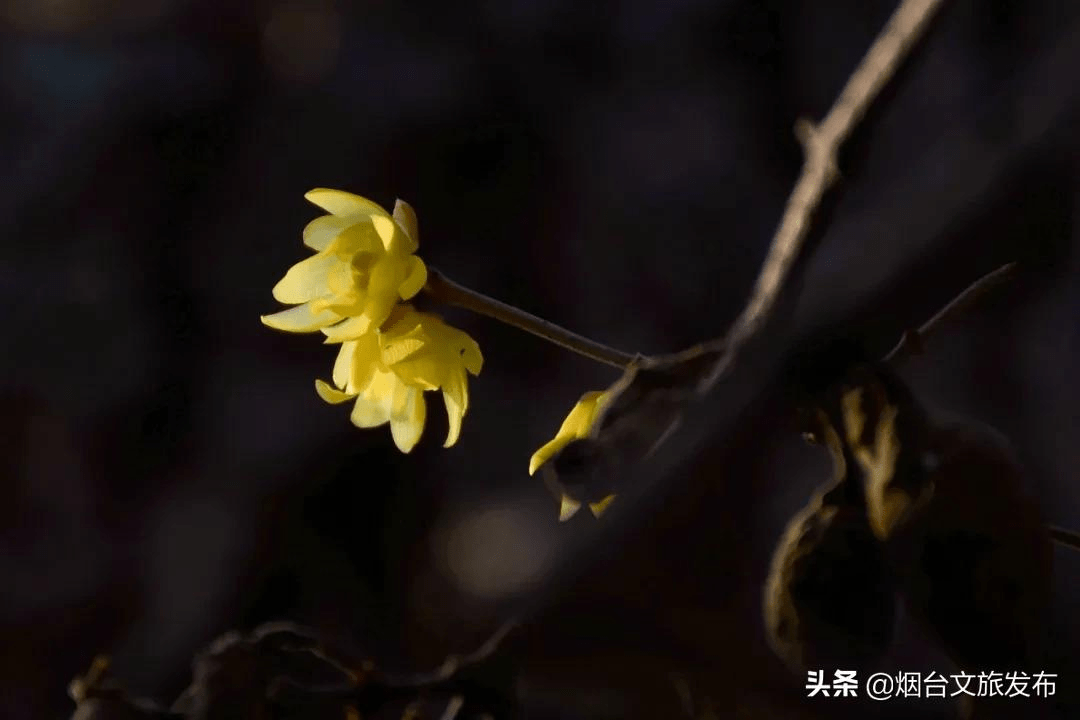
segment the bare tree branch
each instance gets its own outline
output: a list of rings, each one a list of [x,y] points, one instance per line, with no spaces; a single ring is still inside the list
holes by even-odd
[[[949,320],[961,314],[986,294],[1011,279],[1017,263],[1009,263],[980,278],[952,300],[919,328],[905,332],[900,341],[881,360],[887,363],[897,363],[911,355],[921,353],[927,337]]]
[[[729,355],[733,353],[759,329],[776,303],[809,228],[812,216],[824,195],[837,179],[836,156],[840,147],[856,126],[880,91],[896,71],[909,50],[918,39],[942,0],[904,0],[894,13],[846,84],[825,119],[817,126],[804,118],[797,122],[795,131],[803,147],[805,156],[802,172],[788,200],[780,223],[748,303],[725,339]]]
[[[578,502],[595,502],[618,491],[616,479],[627,475],[620,470],[648,457],[671,437],[691,403],[707,394],[721,378],[729,374],[745,344],[759,333],[784,288],[808,230],[813,213],[832,184],[837,181],[836,156],[839,149],[925,29],[942,0],[903,0],[863,58],[820,126],[804,119],[796,123],[796,132],[803,146],[805,157],[802,172],[792,192],[762,268],[746,306],[725,335],[669,355],[637,358],[609,390],[611,398],[596,420],[588,438],[569,443],[545,468],[545,481],[561,495]]]

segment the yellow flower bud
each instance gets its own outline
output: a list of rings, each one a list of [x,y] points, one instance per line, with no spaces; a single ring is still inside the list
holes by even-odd
[[[588,437],[594,424],[611,397],[611,391],[591,391],[584,394],[565,419],[554,438],[536,451],[530,459],[529,474],[534,475],[537,470],[557,455],[571,443]],[[582,505],[580,501],[561,491],[560,504],[560,521],[566,521],[575,515]],[[609,494],[598,501],[588,503],[588,507],[594,516],[598,518],[603,514],[615,499],[615,494]]]
[[[584,394],[567,416],[553,439],[538,449],[530,458],[529,474],[533,476],[538,469],[556,455],[571,442],[588,437],[593,424],[610,397],[610,393],[602,391],[591,391]]]

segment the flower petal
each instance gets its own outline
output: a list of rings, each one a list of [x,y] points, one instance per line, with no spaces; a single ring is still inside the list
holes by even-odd
[[[327,339],[326,343],[336,343],[356,338],[368,332],[372,326],[371,318],[365,315],[358,316],[347,318],[341,322],[321,329]]]
[[[316,379],[315,384],[317,394],[325,401],[331,404],[339,404],[355,397],[355,394],[346,393],[333,387],[321,379]]]
[[[460,434],[463,418],[468,408],[468,398],[464,378],[455,373],[451,373],[447,383],[443,388],[443,395],[448,417],[448,434],[443,447],[448,448],[456,444]]]
[[[405,244],[402,250],[407,253],[414,253],[418,248],[419,235],[418,232],[418,223],[416,213],[409,203],[401,199],[397,199],[393,211],[392,217],[405,232]]]
[[[375,262],[370,270],[367,288],[368,296],[381,296],[389,298],[396,303],[398,299],[398,289],[405,278],[407,268],[405,263],[399,258],[385,254]]]
[[[382,215],[373,215],[370,222],[381,239],[384,250],[389,251],[393,248],[397,249],[401,247],[404,242],[398,237],[404,233],[392,218]]]
[[[560,522],[564,522],[572,518],[577,513],[581,506],[581,503],[564,494],[560,500],[560,513],[559,518]]]
[[[418,442],[422,434],[426,418],[426,406],[422,390],[402,384],[396,392],[390,421],[392,435],[396,445],[404,453],[408,453]]]
[[[377,213],[383,215],[387,215],[386,211],[375,203],[365,198],[344,191],[324,188],[316,188],[306,193],[304,198],[335,216],[346,217],[361,214]]]
[[[529,472],[530,476],[534,475],[537,470],[570,443],[572,438],[556,436],[533,453],[530,459]]]
[[[606,391],[589,391],[582,396],[564,420],[554,438],[536,451],[530,459],[529,474],[533,475],[538,468],[547,462],[572,441],[586,438],[590,433],[594,422],[599,412],[607,402],[610,394]]]
[[[410,255],[406,261],[405,270],[405,278],[398,287],[398,291],[399,295],[403,300],[407,300],[415,296],[426,284],[428,275],[426,266],[419,256]]]
[[[387,320],[395,306],[396,302],[396,298],[377,295],[369,295],[366,300],[363,306],[363,314],[370,318],[374,327],[380,327]]]
[[[381,361],[388,366],[396,364],[411,357],[425,348],[426,342],[422,336],[410,335],[398,338],[383,338],[381,345]]]
[[[462,332],[463,338],[462,359],[465,367],[473,376],[478,375],[482,367],[483,359],[479,346],[471,337]]]
[[[357,397],[350,419],[357,426],[363,428],[377,427],[390,421],[391,417],[391,408],[395,388],[401,381],[391,373],[386,373],[376,370],[370,383]]]
[[[303,241],[305,245],[317,251],[324,251],[336,237],[352,224],[352,220],[331,215],[324,215],[313,220],[303,229]]]
[[[599,502],[589,504],[590,511],[591,511],[595,518],[600,518],[616,498],[615,493],[607,496]]]
[[[313,332],[340,320],[341,316],[330,310],[313,311],[311,303],[305,303],[274,314],[261,316],[261,321],[269,327],[290,332]]]
[[[343,219],[348,225],[333,238],[330,244],[326,249],[326,253],[335,255],[347,262],[351,262],[357,253],[370,253],[376,256],[386,254],[381,239],[370,221],[370,215],[358,218],[352,217]]]
[[[566,437],[570,439],[582,439],[588,436],[597,413],[598,408],[605,393],[601,391],[591,391],[584,394],[565,419],[557,433],[557,437]]]
[[[285,275],[274,287],[272,292],[275,299],[282,303],[289,304],[304,303],[328,295],[330,291],[328,280],[330,273],[340,261],[332,255],[317,254],[292,266]]]
[[[376,374],[383,371],[378,361],[378,345],[377,338],[373,333],[361,337],[356,340],[356,349],[350,366],[348,383],[345,388],[348,392],[356,393],[367,390],[375,379]]]
[[[332,379],[336,386],[343,389],[347,387],[348,382],[357,346],[356,340],[343,342],[339,350],[332,372]]]

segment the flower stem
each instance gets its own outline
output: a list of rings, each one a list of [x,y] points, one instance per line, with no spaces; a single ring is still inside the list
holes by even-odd
[[[515,327],[598,362],[623,369],[629,366],[636,356],[619,351],[569,331],[541,318],[467,288],[454,282],[435,269],[429,268],[427,282],[424,289],[429,296],[440,302],[464,308]]]

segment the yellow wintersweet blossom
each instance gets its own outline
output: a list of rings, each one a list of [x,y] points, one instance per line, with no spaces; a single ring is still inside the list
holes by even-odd
[[[414,254],[418,247],[417,219],[413,209],[401,199],[397,201],[392,215],[372,201],[340,190],[314,189],[305,195],[306,199],[330,213],[311,221],[303,231],[303,242],[317,253],[294,265],[273,289],[275,300],[296,306],[261,318],[263,323],[273,328],[293,332],[312,332],[321,330],[331,342],[356,337],[383,324],[399,302],[413,297],[422,289],[427,279],[427,270],[422,260]]]
[[[326,402],[337,403],[356,400],[350,419],[357,427],[370,428],[389,423],[397,447],[406,454],[416,445],[422,433],[426,418],[425,391],[441,389],[448,414],[449,431],[443,447],[454,445],[459,437],[463,417],[468,409],[467,373],[479,374],[483,360],[478,345],[469,335],[444,323],[438,316],[417,311],[407,303],[396,307],[378,330],[362,333],[343,339],[332,373],[333,385],[316,379],[316,391]]]
[[[534,475],[536,471],[573,441],[588,438],[595,421],[611,398],[611,391],[591,391],[584,394],[567,416],[553,439],[538,449],[530,458],[529,475]],[[560,521],[568,520],[580,509],[581,503],[575,500],[564,493],[561,498]],[[599,502],[588,504],[594,516],[598,517],[604,512],[614,499],[615,495],[609,495]]]

